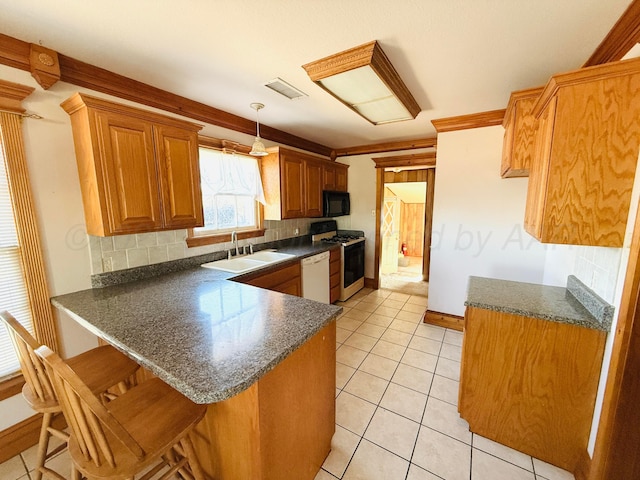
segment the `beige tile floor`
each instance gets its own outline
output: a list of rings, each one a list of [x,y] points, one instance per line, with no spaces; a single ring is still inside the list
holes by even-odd
[[[459,332],[422,324],[420,320],[426,305],[427,298],[383,290],[372,291],[367,288],[342,304],[344,311],[337,324],[337,353],[336,430],[332,443],[332,450],[315,480],[513,480],[573,480],[573,476],[567,472],[469,432],[467,423],[459,417],[456,408],[462,336]],[[34,447],[0,465],[0,480],[30,480],[36,452]],[[65,450],[47,465],[66,475],[69,470],[68,455]]]

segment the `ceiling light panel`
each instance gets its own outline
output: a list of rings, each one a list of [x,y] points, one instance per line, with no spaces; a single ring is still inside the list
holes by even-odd
[[[413,119],[422,110],[378,44],[374,41],[302,66],[312,80],[351,109],[375,125]]]

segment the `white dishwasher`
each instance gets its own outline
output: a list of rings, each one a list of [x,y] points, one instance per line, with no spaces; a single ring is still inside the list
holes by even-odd
[[[303,298],[309,299],[328,304],[330,303],[330,288],[329,259],[330,255],[328,251],[301,259],[302,281],[302,294]]]

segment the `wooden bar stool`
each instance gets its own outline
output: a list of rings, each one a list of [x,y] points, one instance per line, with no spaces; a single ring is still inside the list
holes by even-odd
[[[1,311],[0,318],[7,329],[15,350],[26,382],[22,390],[23,396],[32,409],[43,415],[38,447],[35,480],[40,480],[43,474],[64,480],[64,477],[45,466],[45,462],[54,455],[65,448],[69,435],[51,426],[54,415],[63,412],[40,358],[34,352],[41,345],[8,311]],[[105,401],[113,395],[106,390],[110,389],[117,394],[124,392],[135,382],[135,373],[139,367],[138,364],[110,346],[101,346],[67,360],[68,364],[81,376],[91,391],[102,396]],[[65,443],[48,453],[49,439],[52,435],[64,441]]]
[[[133,479],[136,474],[145,471],[145,479],[161,473],[161,479],[167,479],[178,473],[185,479],[204,480],[203,474],[195,453],[191,437],[192,430],[205,414],[208,406],[196,404],[156,377],[134,387],[107,404],[102,404],[72,368],[45,345],[36,350],[36,354],[43,360],[72,431],[69,442],[69,451],[74,465],[73,480],[82,479],[81,474],[88,479]]]

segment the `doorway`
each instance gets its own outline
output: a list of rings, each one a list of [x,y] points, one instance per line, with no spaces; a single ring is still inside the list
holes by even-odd
[[[435,152],[427,152],[422,154],[404,155],[390,157],[372,158],[376,165],[376,226],[374,268],[373,288],[385,288],[417,295],[427,296],[429,275],[436,158]],[[402,201],[404,184],[423,183],[421,198],[404,203],[408,205],[416,204],[411,207],[405,207],[405,232],[401,229],[402,219]],[[408,279],[391,286],[383,277],[391,273],[408,276]],[[410,251],[409,244],[415,245]],[[406,246],[403,252],[403,242]],[[387,198],[385,203],[385,191]]]
[[[425,207],[427,185],[426,181],[408,182],[388,183],[384,184],[381,227],[382,243],[380,275],[380,288],[417,295],[426,296],[428,287],[423,274]]]

